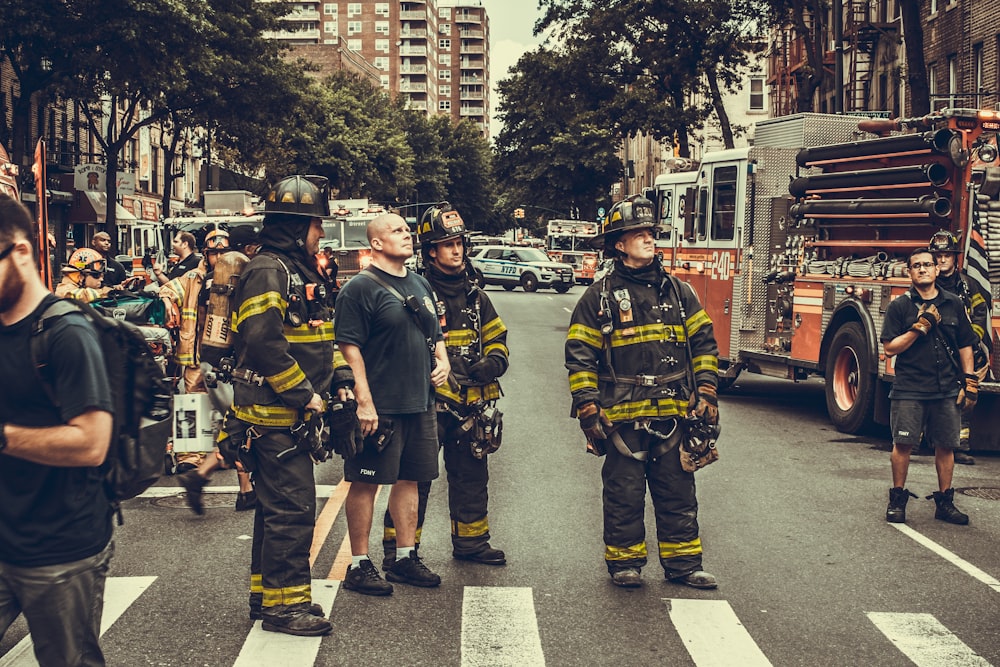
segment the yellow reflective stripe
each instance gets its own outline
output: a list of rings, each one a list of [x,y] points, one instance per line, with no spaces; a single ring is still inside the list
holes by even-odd
[[[488,520],[485,515],[482,519],[469,523],[464,523],[457,521],[452,521],[452,535],[459,537],[478,537],[486,534],[489,530]]]
[[[616,561],[633,560],[647,557],[647,548],[644,541],[635,545],[624,547],[617,547],[606,544],[605,561]]]
[[[974,332],[979,338],[981,341],[984,337],[984,330],[980,325],[976,324],[972,324],[972,328]]]
[[[396,531],[394,527],[384,526],[383,533],[383,541],[396,541]]]
[[[194,356],[193,352],[178,353],[176,359],[177,357],[177,363],[181,366],[187,367],[191,367],[195,366],[194,360]]]
[[[509,351],[507,347],[503,344],[498,342],[494,342],[484,346],[483,353],[484,356],[488,355],[493,352],[497,352],[501,353],[505,357],[509,357]]]
[[[458,329],[456,330],[450,330],[445,334],[446,344],[449,347],[464,346],[470,345],[477,340],[477,335],[475,330],[469,329]]]
[[[506,332],[507,330],[501,319],[498,317],[486,323],[482,328],[481,331],[482,338],[487,341],[494,339]]]
[[[692,541],[675,543],[665,542],[659,542],[659,555],[661,559],[675,558],[680,557],[698,555],[702,553],[702,545],[699,537]]]
[[[419,545],[421,541],[422,527],[417,527],[415,533],[415,545]]]
[[[237,326],[251,317],[266,312],[269,308],[274,308],[278,309],[282,318],[284,317],[287,307],[287,303],[277,291],[269,291],[262,294],[246,299],[241,305],[237,315],[236,322]]]
[[[480,400],[490,401],[500,398],[500,389],[498,383],[494,382],[482,387],[467,387],[464,402],[461,396],[461,392],[455,392],[450,389],[447,383],[436,389],[436,395],[439,399],[451,402],[457,404],[473,404]]]
[[[334,368],[340,368],[345,367],[349,365],[346,360],[339,348],[335,348],[333,358],[333,364]]]
[[[457,403],[461,403],[460,392],[456,392],[452,390],[447,382],[441,386],[436,388],[436,395],[444,399]]]
[[[278,588],[262,588],[263,598],[262,606],[266,608],[282,605],[290,605],[311,602],[311,584],[307,583],[301,585]]]
[[[251,406],[235,406],[235,414],[237,418],[252,424],[256,424],[264,426],[293,426],[298,419],[298,411],[292,408],[272,406],[249,405]]]
[[[978,293],[973,294],[970,300],[970,307],[974,308],[979,305],[985,303],[985,299],[982,294]]]
[[[597,389],[598,376],[596,372],[590,371],[580,371],[569,374],[569,384],[571,393],[584,389]]]
[[[686,322],[689,335],[693,335],[703,327],[712,324],[711,319],[703,309],[688,318]]]
[[[289,368],[276,374],[265,377],[275,392],[280,393],[287,391],[306,380],[306,376],[297,363],[293,363]]]
[[[188,307],[189,308],[183,308],[181,312],[182,318],[187,319],[193,319],[197,317],[197,309]]]
[[[260,593],[263,591],[262,580],[262,574],[251,574],[250,579],[250,593]]]
[[[573,340],[581,342],[595,349],[601,349],[603,341],[600,331],[596,329],[577,323],[573,323],[570,327],[567,336],[567,340]]]
[[[660,322],[651,324],[623,329],[617,329],[612,333],[611,342],[612,348],[650,342],[661,342],[665,340],[684,342],[685,340],[683,328],[679,325],[665,325]],[[629,335],[624,335],[623,331],[628,331]]]
[[[605,409],[606,414],[612,422],[632,421],[643,418],[670,417],[686,414],[687,408],[687,401],[670,398],[665,398],[654,401],[650,400],[626,402],[620,403]]]
[[[335,341],[335,336],[332,322],[324,322],[321,326],[317,327],[310,326],[307,324],[296,327],[285,326],[283,332],[286,339],[290,343],[298,344],[309,343]]]
[[[712,355],[700,355],[694,357],[692,361],[692,365],[695,373],[702,371],[711,371],[718,372],[718,358]]]

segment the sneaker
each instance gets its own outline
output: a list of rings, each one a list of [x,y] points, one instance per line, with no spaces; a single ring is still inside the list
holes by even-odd
[[[667,578],[672,582],[700,589],[714,589],[718,587],[718,583],[715,576],[707,572],[699,570],[680,577]]]
[[[249,615],[250,620],[259,620],[263,619],[263,611],[259,600],[256,605],[251,601]],[[317,603],[311,603],[307,610],[308,613],[314,616],[321,617],[325,617],[324,609]]]
[[[889,500],[886,512],[886,521],[893,523],[905,523],[905,515],[906,507],[909,497],[918,497],[908,490],[901,487],[894,487],[889,490]]]
[[[488,565],[501,566],[506,564],[505,552],[487,545],[478,551],[470,553],[462,553],[457,551],[453,551],[453,558],[460,560],[469,561]]]
[[[390,595],[393,591],[393,586],[383,579],[374,565],[370,560],[363,560],[358,567],[349,566],[343,583],[344,589],[355,591],[365,595],[380,596]]]
[[[238,493],[235,505],[235,511],[240,512],[254,510],[257,503],[256,491],[252,490],[248,492],[240,492]]]
[[[299,603],[301,604],[273,607],[269,608],[263,612],[262,627],[264,631],[278,632],[298,636],[321,636],[331,634],[332,626],[326,618],[310,614],[310,603]]]
[[[407,558],[397,559],[394,566],[386,572],[386,579],[393,582],[422,587],[435,587],[441,584],[441,578],[426,567],[419,556],[415,554]]]
[[[964,452],[960,451],[954,451],[954,461],[956,464],[967,465],[975,465],[975,461],[974,457]]]
[[[954,495],[954,489],[950,488],[943,492],[935,492],[925,498],[929,499],[933,498],[936,504],[935,519],[958,525],[967,525],[969,522],[969,517],[957,509],[953,503]]]
[[[192,469],[178,476],[178,482],[185,490],[187,503],[191,510],[197,515],[204,515],[203,494],[203,488],[208,484],[209,480],[197,473],[197,471]]]
[[[611,574],[611,579],[614,584],[621,587],[630,588],[642,586],[641,573],[638,568],[627,568],[614,571]]]

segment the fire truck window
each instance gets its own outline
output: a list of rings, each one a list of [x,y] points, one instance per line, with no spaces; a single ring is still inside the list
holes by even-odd
[[[701,188],[699,193],[698,208],[696,214],[696,220],[697,228],[696,232],[698,241],[706,240],[707,236],[708,195],[708,188]]]
[[[730,166],[716,169],[713,188],[712,235],[713,240],[733,240],[735,229],[737,170],[737,166]]]
[[[660,221],[671,221],[672,199],[672,191],[664,191],[660,209]]]

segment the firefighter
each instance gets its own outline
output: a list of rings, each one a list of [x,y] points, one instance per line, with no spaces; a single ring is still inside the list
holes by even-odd
[[[54,290],[56,296],[70,298],[87,303],[103,298],[111,291],[111,287],[103,287],[103,278],[106,267],[105,259],[97,251],[87,247],[81,247],[74,251],[66,264],[62,268],[63,278]]]
[[[957,269],[957,259],[960,252],[958,239],[951,233],[946,230],[940,230],[932,236],[929,246],[937,263],[939,271],[936,286],[960,297],[969,316],[973,330],[980,342],[973,346],[976,370],[981,373],[979,380],[984,379],[988,365],[988,358],[992,341],[985,333],[990,331],[989,316],[991,309],[991,294],[975,287]],[[976,460],[969,454],[970,448],[969,438],[972,413],[969,411],[962,414],[960,437],[960,443],[954,452],[955,464],[974,465]]]
[[[446,201],[429,208],[422,218],[418,233],[425,275],[435,292],[448,355],[457,384],[436,387],[438,433],[447,472],[453,553],[455,559],[500,566],[506,563],[505,552],[491,546],[487,512],[489,475],[487,457],[500,443],[492,437],[493,429],[480,427],[495,413],[494,404],[500,396],[499,378],[508,368],[507,330],[486,293],[470,280],[467,258],[467,232],[460,214]],[[384,516],[384,570],[390,570],[396,559],[396,534],[389,511]],[[416,541],[419,545],[431,482],[418,483],[419,504]]]
[[[241,462],[250,469],[257,495],[252,546],[250,593],[250,618],[262,618],[264,630],[304,636],[328,635],[333,629],[318,606],[311,603],[311,573],[309,556],[315,526],[316,498],[313,464],[323,458],[315,439],[306,437],[327,406],[321,395],[331,390],[339,400],[352,399],[353,377],[343,358],[335,351],[331,299],[332,287],[318,272],[316,256],[323,233],[322,218],[329,215],[329,192],[327,178],[297,175],[281,179],[267,195],[260,251],[243,269],[235,297],[234,320],[236,367],[233,371],[234,415],[247,429],[226,427],[228,432],[247,434],[241,445]]]
[[[654,509],[660,562],[669,581],[697,588],[717,588],[716,577],[702,570],[702,545],[699,532],[694,474],[683,470],[678,449],[682,431],[679,423],[687,414],[717,425],[718,350],[711,321],[690,285],[672,278],[661,264],[654,245],[654,206],[647,198],[633,196],[614,205],[591,244],[614,259],[611,268],[584,293],[573,312],[565,346],[565,355],[573,404],[571,415],[577,417],[588,441],[588,451],[606,456],[602,471],[603,487],[605,562],[614,585],[625,587],[641,586],[641,568],[648,562],[644,526],[645,490],[648,483]]]

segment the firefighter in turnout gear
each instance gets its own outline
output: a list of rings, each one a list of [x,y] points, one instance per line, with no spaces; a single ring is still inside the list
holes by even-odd
[[[467,230],[459,213],[446,201],[428,208],[422,218],[418,233],[425,274],[437,297],[437,307],[455,383],[446,383],[436,389],[438,433],[447,472],[453,555],[457,559],[498,566],[506,563],[505,552],[491,546],[488,516],[488,454],[500,446],[499,413],[494,406],[501,393],[498,379],[508,368],[507,330],[486,293],[470,281],[466,241]],[[396,561],[396,534],[388,510],[384,519],[384,570]],[[430,481],[419,483],[417,538],[419,544],[431,485]]]
[[[263,630],[306,636],[325,635],[333,630],[320,608],[311,602],[311,573],[309,555],[315,526],[316,498],[313,462],[326,459],[315,438],[301,436],[311,433],[327,406],[321,395],[330,392],[340,400],[352,399],[353,376],[342,356],[335,350],[332,317],[333,286],[319,274],[316,257],[323,234],[322,218],[329,215],[327,179],[314,176],[293,176],[280,180],[266,197],[263,229],[258,237],[263,249],[244,267],[235,297],[235,339],[236,367],[233,373],[235,418],[246,428],[227,425],[227,432],[234,438],[245,433],[245,441],[239,444],[240,460],[251,472],[257,496],[252,547],[250,594],[250,616],[263,619]]]
[[[958,296],[962,301],[970,319],[974,333],[979,339],[979,343],[973,347],[975,367],[981,381],[985,378],[988,367],[988,361],[992,340],[986,333],[990,330],[991,294],[975,287],[957,269],[957,259],[960,252],[959,242],[955,235],[945,230],[940,230],[931,237],[929,247],[938,265],[939,273],[936,282],[938,287]],[[966,465],[975,465],[975,459],[968,453],[970,449],[969,437],[972,411],[962,413],[959,447],[954,450],[955,463]]]
[[[111,291],[111,287],[103,287],[103,278],[106,267],[106,261],[97,251],[83,246],[74,251],[66,264],[62,268],[63,278],[53,291],[57,297],[70,298],[87,303],[103,298]]]
[[[614,260],[612,268],[585,291],[573,312],[565,346],[565,357],[573,403],[572,416],[578,417],[592,453],[606,456],[602,471],[603,487],[605,561],[614,584],[625,587],[641,586],[641,568],[648,562],[644,525],[645,491],[648,485],[654,508],[660,562],[669,581],[699,588],[716,588],[716,577],[702,570],[702,545],[699,532],[694,474],[682,468],[679,450],[683,418],[690,414],[702,417],[710,424],[717,424],[718,350],[711,321],[690,285],[670,276],[655,255],[653,204],[645,198],[634,196],[614,205],[592,244]]]

